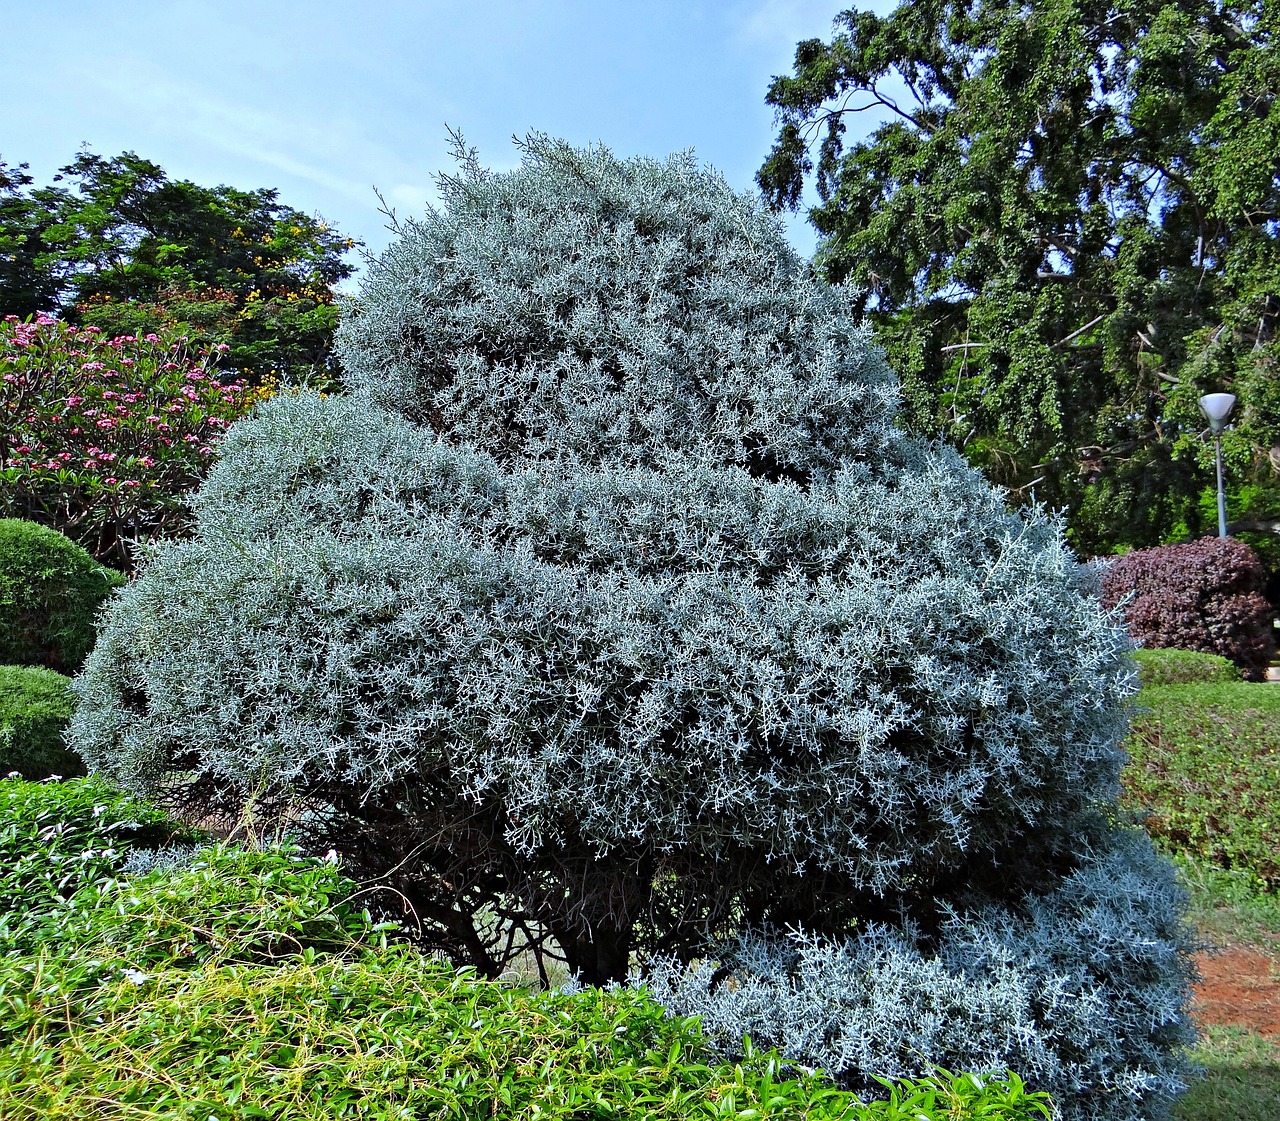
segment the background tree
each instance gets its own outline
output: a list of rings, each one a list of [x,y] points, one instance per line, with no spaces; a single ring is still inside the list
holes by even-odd
[[[38,264],[37,259],[44,251],[42,232],[55,221],[54,209],[59,193],[46,190],[33,192],[28,190],[35,180],[27,173],[27,163],[11,167],[0,159],[0,311],[25,318],[55,307],[61,285],[60,278],[43,263]]]
[[[1211,480],[1195,400],[1202,391],[1229,389],[1242,399],[1229,444],[1235,529],[1260,531],[1274,564],[1280,424],[1275,377],[1280,205],[1279,7],[1274,3],[1059,0],[920,0],[881,17],[851,9],[838,16],[833,40],[799,43],[793,74],[775,79],[766,97],[778,113],[778,140],[757,178],[775,207],[796,207],[811,176],[820,199],[809,215],[822,236],[816,260],[823,276],[855,285],[904,383],[904,419],[916,432],[944,435],[1019,499],[1032,495],[1067,510],[1073,544],[1087,554],[1192,535],[1213,524],[1201,499]],[[845,144],[847,120],[870,108],[890,115],[865,141]]]
[[[0,201],[0,237],[20,244],[10,259],[11,273],[0,272],[0,312],[24,317],[42,310],[113,335],[142,335],[165,328],[184,328],[197,346],[227,345],[221,365],[260,380],[266,376],[316,379],[333,373],[330,349],[337,318],[333,287],[354,271],[344,256],[356,243],[330,229],[326,223],[281,204],[274,189],[243,191],[228,186],[203,187],[186,180],[171,181],[159,166],[128,152],[109,160],[85,150],[55,178],[56,186],[31,191],[29,175],[8,172],[7,196]]]
[[[896,383],[840,290],[814,278],[761,205],[685,157],[628,160],[533,137],[518,171],[489,175],[464,151],[461,175],[441,181],[442,207],[407,225],[371,272],[338,337],[349,395],[281,394],[229,430],[196,506],[194,538],[161,547],[113,603],[82,677],[72,739],[95,771],[193,810],[282,828],[381,886],[421,942],[494,976],[523,949],[559,957],[588,984],[624,979],[633,964],[671,972],[724,950],[722,940],[757,943],[735,992],[779,991],[812,972],[773,952],[788,929],[828,954],[830,987],[799,1042],[782,1015],[752,1013],[742,1027],[812,1062],[814,1038],[851,1041],[829,1070],[865,1089],[885,1065],[1028,1071],[1077,1117],[1141,1117],[1177,1090],[1188,964],[1171,876],[1143,836],[1113,825],[1132,668],[1123,631],[1107,618],[1052,519],[1009,513],[1000,494],[950,451],[938,452],[895,428]]]

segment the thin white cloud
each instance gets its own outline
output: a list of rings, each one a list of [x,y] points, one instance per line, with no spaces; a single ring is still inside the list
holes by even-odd
[[[298,121],[297,117],[234,103],[206,89],[176,81],[169,76],[132,70],[129,74],[87,72],[84,79],[127,113],[144,116],[154,128],[197,139],[230,154],[262,164],[369,208],[377,206],[372,185],[379,179],[402,178],[405,168],[402,160],[333,119],[327,120],[324,128]],[[354,178],[347,169],[362,168],[362,177]],[[420,205],[430,192],[420,193],[415,201]]]
[[[765,0],[740,8],[733,36],[739,44],[756,48],[765,47],[783,51],[790,58],[796,44],[804,40],[816,38],[826,40],[831,39],[835,18],[843,12],[854,9],[886,16],[899,6],[904,0]]]

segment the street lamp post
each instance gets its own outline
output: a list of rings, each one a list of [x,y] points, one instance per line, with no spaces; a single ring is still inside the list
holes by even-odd
[[[1227,535],[1226,514],[1221,441],[1227,418],[1236,401],[1236,397],[1228,393],[1211,393],[1198,398],[1200,409],[1209,421],[1215,444],[1219,536],[1224,539]]]

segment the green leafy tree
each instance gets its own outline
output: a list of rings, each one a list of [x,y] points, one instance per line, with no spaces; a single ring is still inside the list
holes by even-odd
[[[904,382],[905,421],[917,431],[945,435],[1012,493],[1067,508],[1074,545],[1088,553],[1153,543],[1212,526],[1201,498],[1212,478],[1195,399],[1208,390],[1231,389],[1243,402],[1228,444],[1237,530],[1269,531],[1280,525],[1274,474],[1280,455],[1280,391],[1273,376],[1280,297],[1280,181],[1280,64],[1274,47],[1280,4],[1067,0],[920,0],[883,17],[850,9],[837,17],[834,38],[799,43],[793,74],[775,79],[767,95],[778,114],[778,138],[757,179],[775,207],[797,207],[810,178],[820,199],[809,215],[822,236],[816,261],[826,278],[854,284]],[[864,141],[845,143],[847,122],[866,109],[888,114]]]
[[[167,328],[184,328],[199,346],[227,345],[221,365],[261,380],[269,377],[322,378],[332,373],[330,347],[337,317],[333,287],[354,271],[344,256],[356,243],[331,229],[325,222],[281,204],[274,188],[245,191],[226,186],[204,187],[185,180],[171,180],[159,166],[130,152],[108,159],[85,150],[55,178],[62,185],[29,192],[30,176],[7,172],[7,196],[0,201],[0,249],[12,240],[10,273],[0,272],[0,310],[23,317],[46,310],[112,335],[140,336]]]
[[[44,263],[36,263],[43,249],[42,233],[55,220],[49,191],[33,193],[27,190],[34,181],[27,172],[28,164],[11,166],[0,159],[0,303],[6,313],[27,317],[55,305],[61,285],[59,279]]]

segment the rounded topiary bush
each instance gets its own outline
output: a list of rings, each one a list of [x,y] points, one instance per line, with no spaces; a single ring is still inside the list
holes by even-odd
[[[52,775],[69,776],[83,773],[84,767],[78,755],[65,743],[64,735],[75,706],[70,679],[45,667],[0,665],[0,775],[17,772],[27,780],[43,779]]]
[[[534,140],[519,171],[495,176],[472,166],[442,184],[443,208],[408,226],[373,270],[339,337],[351,397],[277,397],[230,431],[196,503],[194,539],[156,547],[139,578],[119,597],[81,678],[72,738],[97,771],[206,813],[236,813],[251,799],[256,821],[280,820],[317,852],[335,848],[356,877],[376,877],[412,908],[411,932],[424,943],[493,975],[527,945],[539,961],[558,954],[587,982],[624,978],[632,964],[691,964],[729,940],[797,928],[833,947],[868,929],[894,930],[922,963],[944,952],[960,915],[983,945],[1045,906],[1123,837],[1101,824],[1115,805],[1134,671],[1125,634],[1099,608],[1092,579],[1065,549],[1059,525],[1035,511],[1021,516],[956,456],[915,443],[892,426],[896,384],[839,290],[816,281],[762,208],[683,156],[660,164]],[[1176,1090],[1186,958],[1172,893],[1154,895],[1152,934],[1133,949],[1133,967],[1100,963],[1096,990],[1128,1007],[1132,972],[1148,969],[1160,1015],[1097,1013],[1111,1049],[1050,1088],[1079,1116],[1089,1095],[1117,1104],[1108,1117],[1140,1116]],[[1063,1007],[1034,999],[1044,1048],[1071,1049]],[[1009,970],[1032,969],[1038,945],[1008,936]],[[919,1068],[954,1061],[945,1037],[928,1035]],[[1016,1032],[998,1056],[1016,1070],[1025,1058]],[[1086,956],[1091,933],[1059,935]],[[840,1076],[858,1084],[874,1072],[848,1066]]]
[[[1102,595],[1107,606],[1122,604],[1125,618],[1133,638],[1151,648],[1171,648],[1219,655],[1233,662],[1247,680],[1262,680],[1275,648],[1272,625],[1274,614],[1265,596],[1266,574],[1255,552],[1244,542],[1231,538],[1208,537],[1192,542],[1138,550],[1106,561],[1101,570]]]
[[[0,519],[0,663],[38,665],[70,673],[79,668],[94,642],[96,614],[111,591],[127,582],[124,575],[97,562],[82,548],[52,528],[19,519]]]
[[[687,159],[616,161],[606,152],[575,153],[562,144],[535,138],[524,172],[490,176],[472,166],[467,177],[440,183],[447,205],[408,225],[374,268],[354,313],[344,318],[337,340],[346,385],[456,445],[470,444],[498,458],[663,467],[698,463],[744,469],[754,478],[806,480],[893,456],[897,383],[851,313],[853,294],[812,281],[763,208],[727,190],[722,178]]]

